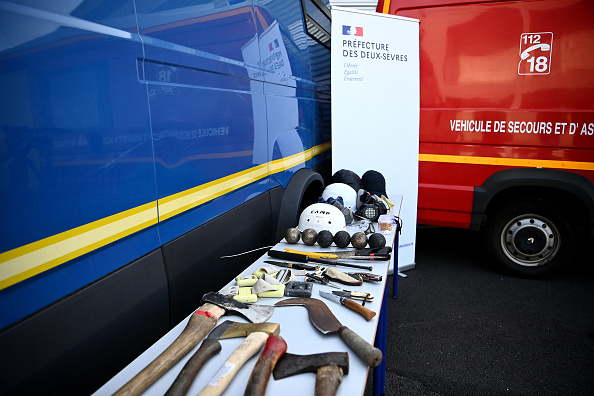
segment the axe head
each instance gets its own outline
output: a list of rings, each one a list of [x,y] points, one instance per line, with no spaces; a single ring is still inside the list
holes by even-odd
[[[248,304],[237,301],[233,297],[214,292],[209,292],[202,297],[202,302],[207,302],[218,306],[224,309],[228,312],[229,311],[239,314],[248,320],[253,323],[262,323],[267,321],[274,313],[274,307],[270,306]]]
[[[264,332],[268,334],[277,336],[280,332],[280,324],[276,323],[243,323],[227,320],[212,330],[208,337],[210,339],[227,339],[232,338],[245,337],[254,332]]]
[[[298,355],[287,353],[278,361],[273,371],[273,377],[276,380],[303,373],[316,373],[319,368],[334,365],[340,367],[345,375],[348,374],[349,366],[348,352],[329,352],[309,355]]]

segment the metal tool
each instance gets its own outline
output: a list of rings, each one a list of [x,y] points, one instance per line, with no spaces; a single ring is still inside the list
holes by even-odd
[[[305,273],[305,277],[310,280],[321,284],[328,285],[335,288],[341,289],[342,287],[331,282],[327,279],[320,276]]]
[[[309,355],[298,355],[287,353],[278,361],[274,369],[273,374],[275,380],[279,380],[287,377],[304,373],[316,373],[315,390],[315,395],[335,395],[342,381],[342,376],[348,374],[349,368],[349,360],[347,352],[329,352]]]
[[[355,273],[346,273],[350,276],[355,278],[360,279],[365,282],[380,282],[382,281],[382,277],[383,276],[374,274],[368,273],[357,272]]]
[[[319,292],[321,296],[325,298],[340,304],[359,314],[364,317],[367,321],[371,320],[377,313],[357,303],[353,300],[348,298],[339,296],[331,293],[325,292],[320,290]]]
[[[298,270],[304,270],[311,271],[315,270],[320,267],[318,266],[313,266],[305,264],[297,263],[282,262],[278,261],[270,260],[264,260],[264,263],[270,264],[281,267],[290,268]]]
[[[365,302],[369,302],[373,301],[374,297],[374,295],[370,293],[353,291],[346,290],[343,290],[339,291],[332,291],[332,293],[338,296],[350,298],[356,300],[362,300],[364,305]]]
[[[371,345],[357,334],[346,326],[343,326],[333,314],[324,302],[318,299],[312,298],[292,298],[280,301],[274,305],[278,307],[298,305],[305,306],[308,310],[310,320],[317,329],[324,334],[333,334],[338,333],[341,338],[346,342],[369,367],[376,367],[382,362],[383,354],[381,350]]]
[[[268,254],[269,256],[281,259],[305,263],[314,262],[332,266],[341,266],[345,267],[361,269],[365,269],[370,271],[374,270],[372,266],[368,266],[348,263],[338,262],[334,258],[333,260],[316,258],[317,257],[309,257],[308,252],[294,251],[295,252],[299,252],[301,253],[296,253],[285,251],[269,250]]]

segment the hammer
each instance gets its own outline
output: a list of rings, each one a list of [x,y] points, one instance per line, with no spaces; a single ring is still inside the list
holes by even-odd
[[[315,396],[334,396],[336,393],[342,381],[342,376],[348,374],[349,366],[348,352],[329,352],[309,355],[298,355],[287,353],[278,361],[273,371],[273,377],[276,380],[303,373],[316,373],[315,392]]]

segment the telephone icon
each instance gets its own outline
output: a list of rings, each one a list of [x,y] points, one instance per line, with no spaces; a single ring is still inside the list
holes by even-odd
[[[531,52],[537,49],[541,49],[543,51],[550,51],[550,47],[551,48],[549,44],[541,43],[543,44],[536,44],[529,47],[522,52],[520,56],[522,61],[523,60],[527,59],[530,55],[530,51]]]

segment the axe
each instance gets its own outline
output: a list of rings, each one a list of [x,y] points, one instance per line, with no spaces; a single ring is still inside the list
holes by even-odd
[[[262,347],[266,343],[269,336],[277,336],[280,332],[280,324],[275,324],[276,326],[258,331],[253,332],[247,336],[243,342],[237,347],[198,395],[201,396],[218,396],[223,393],[239,370],[249,359],[259,352]]]
[[[287,345],[282,337],[271,335],[267,340],[265,347],[256,364],[253,369],[247,384],[244,396],[263,396],[265,395],[270,376],[278,361],[286,353]]]
[[[342,381],[342,376],[348,374],[349,368],[348,352],[330,352],[309,355],[298,355],[287,353],[279,360],[274,369],[273,374],[275,380],[279,380],[294,375],[305,373],[316,373],[315,392],[316,396],[326,395],[331,396],[335,395]]]
[[[154,360],[114,394],[119,396],[126,395],[139,395],[151,385],[197,345],[215,325],[220,317],[226,313],[234,313],[242,315],[251,322],[260,323],[267,321],[274,312],[274,307],[246,304],[235,300],[230,296],[226,296],[219,293],[212,292],[204,295],[202,299],[203,305],[192,314],[186,326],[180,335],[175,339],[171,345]]]
[[[383,354],[381,350],[371,345],[357,334],[346,326],[343,326],[333,314],[324,302],[318,299],[312,298],[290,298],[276,303],[275,306],[289,306],[298,305],[305,306],[308,310],[308,314],[311,322],[318,330],[324,334],[329,334],[338,333],[350,348],[354,350],[361,359],[370,367],[376,367],[383,361]]]
[[[232,338],[245,337],[254,332],[266,332],[271,334],[278,331],[279,325],[275,323],[241,323],[227,320],[212,330],[208,336],[202,343],[200,347],[186,363],[169,389],[164,396],[182,396],[186,394],[194,379],[201,368],[210,358],[221,351],[221,346],[220,339],[228,339]]]

